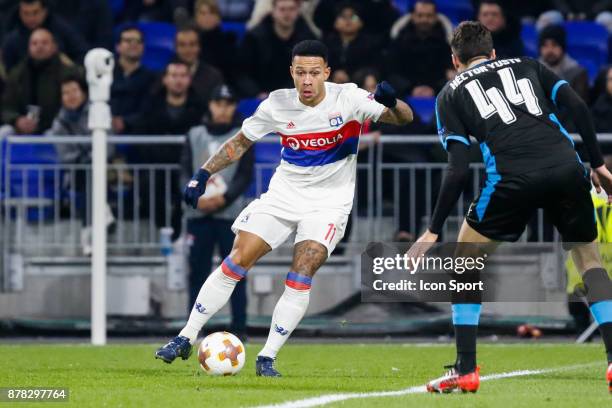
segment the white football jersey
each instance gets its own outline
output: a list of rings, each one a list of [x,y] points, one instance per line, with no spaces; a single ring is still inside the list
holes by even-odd
[[[260,105],[255,114],[244,121],[242,127],[243,134],[249,139],[255,141],[269,134],[280,135],[283,148],[281,152],[281,161],[270,183],[270,191],[277,185],[290,185],[300,190],[309,189],[312,194],[305,194],[300,196],[319,201],[324,200],[330,208],[342,208],[346,213],[350,212],[354,193],[356,172],[356,157],[362,125],[368,118],[377,122],[385,107],[374,100],[373,95],[351,83],[345,84],[337,84],[325,82],[326,96],[317,106],[311,107],[301,103],[296,89],[283,89],[272,92]]]

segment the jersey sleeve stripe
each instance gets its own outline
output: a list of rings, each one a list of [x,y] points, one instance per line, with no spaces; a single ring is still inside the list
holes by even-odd
[[[551,95],[551,99],[552,101],[555,105],[556,107],[556,99],[557,93],[560,87],[564,84],[568,84],[569,83],[565,80],[560,80],[556,82],[552,89]]]
[[[464,136],[460,135],[450,135],[445,138],[445,141],[444,146],[446,150],[446,147],[449,140],[453,140],[458,141],[467,145],[468,146],[470,146],[470,142],[468,138]]]

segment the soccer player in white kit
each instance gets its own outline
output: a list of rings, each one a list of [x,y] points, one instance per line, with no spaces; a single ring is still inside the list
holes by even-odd
[[[400,125],[412,121],[412,112],[406,103],[397,99],[393,89],[386,81],[378,85],[374,95],[352,84],[337,84],[326,82],[331,72],[327,62],[327,49],[321,41],[309,40],[298,44],[293,48],[290,70],[296,88],[273,91],[260,105],[254,115],[244,121],[241,131],[223,145],[200,169],[185,188],[184,199],[195,208],[210,176],[236,161],[258,140],[271,133],[279,135],[282,143],[281,162],[272,178],[267,192],[247,206],[236,219],[232,227],[237,236],[231,253],[203,284],[186,325],[180,334],[156,352],[156,357],[168,363],[179,357],[187,360],[199,332],[210,317],[226,304],[236,284],[261,257],[283,243],[292,233],[296,232],[293,261],[285,282],[285,289],[274,310],[268,339],[256,360],[256,375],[276,377],[280,375],[274,366],[277,353],[305,314],[309,301],[312,278],[342,238],[352,205],[355,187],[357,154],[362,123],[371,120]]]

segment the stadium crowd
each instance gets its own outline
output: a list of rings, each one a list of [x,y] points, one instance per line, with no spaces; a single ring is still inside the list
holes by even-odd
[[[402,127],[372,124],[363,129],[375,138],[381,134],[435,134],[434,97],[453,74],[448,41],[454,27],[461,19],[476,18],[492,31],[498,57],[532,55],[564,79],[590,104],[598,132],[612,132],[612,76],[608,40],[612,25],[612,0],[483,1],[411,0],[108,0],[0,0],[0,137],[17,134],[89,134],[86,124],[88,104],[82,64],[85,53],[93,47],[104,47],[116,52],[116,61],[111,92],[112,126],[113,134],[163,135],[188,134],[191,129],[211,123],[212,96],[235,105],[230,123],[250,114],[271,90],[293,86],[288,70],[291,48],[301,40],[319,38],[328,46],[333,82],[354,82],[371,92],[381,79],[387,79],[415,110],[415,122]],[[111,159],[130,162],[179,163],[184,149],[156,149],[143,146]],[[399,162],[445,160],[440,147],[410,145],[385,152],[386,161]],[[567,26],[586,27],[585,43],[592,46],[593,31],[600,36],[594,50],[568,36]],[[59,154],[61,161],[84,162],[90,158],[86,149],[74,149]],[[570,132],[575,130],[571,118],[561,114],[561,121]],[[185,173],[191,172],[191,164],[185,164]],[[407,229],[401,220],[399,230]]]

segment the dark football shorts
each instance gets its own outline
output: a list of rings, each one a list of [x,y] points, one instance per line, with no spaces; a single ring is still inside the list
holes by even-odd
[[[597,227],[594,208],[590,192],[591,188],[590,178],[587,171],[580,162],[543,169],[518,175],[501,176],[489,174],[485,185],[470,206],[466,218],[469,225],[482,235],[496,241],[515,241],[519,239],[529,221],[539,208],[543,208],[546,216],[554,225],[562,237],[563,242],[592,242],[597,236]]]

